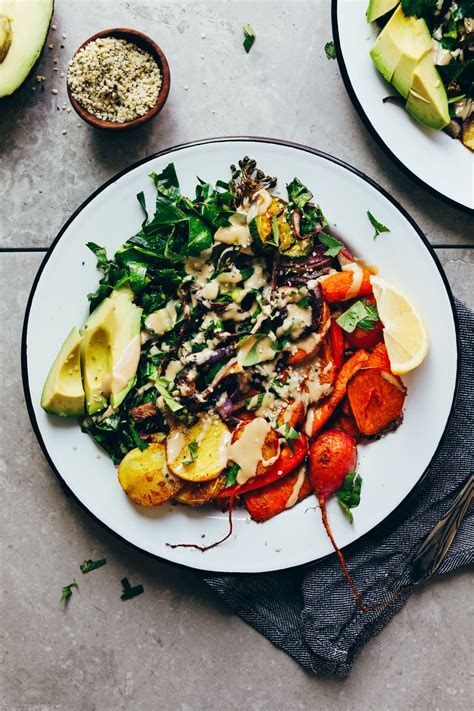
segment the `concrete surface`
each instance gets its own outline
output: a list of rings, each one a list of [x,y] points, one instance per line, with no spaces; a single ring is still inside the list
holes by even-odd
[[[0,421],[0,490],[2,518],[0,545],[1,627],[0,708],[11,710],[83,709],[89,711],[124,709],[200,711],[204,709],[304,709],[457,711],[472,708],[472,596],[468,572],[462,572],[422,587],[386,629],[365,648],[347,682],[315,679],[223,607],[193,574],[150,559],[129,549],[92,521],[73,500],[65,496],[44,459],[32,431],[24,405],[20,369],[20,334],[25,304],[42,256],[32,250],[48,246],[62,223],[93,189],[125,165],[167,145],[208,136],[243,133],[273,135],[308,143],[351,162],[387,188],[409,209],[434,244],[446,247],[437,250],[456,295],[474,307],[472,220],[428,195],[397,170],[371,140],[347,98],[335,62],[326,60],[323,44],[331,37],[328,0],[296,1],[136,2],[120,0],[56,0],[54,50],[47,49],[37,73],[47,76],[44,93],[32,82],[0,107],[0,323],[0,382],[4,414]],[[160,42],[170,61],[173,83],[168,105],[156,121],[136,134],[113,136],[96,133],[61,108],[65,98],[64,83],[52,67],[63,69],[70,54],[81,41],[100,28],[123,25],[145,30]],[[145,586],[145,594],[129,602],[120,601],[121,577]],[[241,25],[249,21],[257,32],[257,41],[248,58],[241,48]],[[107,557],[107,566],[82,577],[77,565],[85,559]],[[60,590],[76,576],[80,585],[66,609],[59,605]],[[49,91],[57,86],[59,100]]]

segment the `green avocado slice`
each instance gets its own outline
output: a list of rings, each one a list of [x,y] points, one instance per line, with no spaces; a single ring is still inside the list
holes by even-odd
[[[406,17],[400,5],[381,32],[377,38],[370,52],[374,64],[387,81],[391,82],[400,93],[406,98],[411,82],[413,71],[421,59],[432,50],[431,36],[425,21],[414,17]]]
[[[81,360],[87,412],[91,415],[103,409],[107,404],[107,398],[104,393],[103,384],[104,378],[110,377],[112,366],[112,347],[114,328],[114,305],[110,297],[103,300],[87,319],[80,331],[83,338],[81,348]]]
[[[136,381],[136,374],[140,357],[140,333],[142,309],[133,303],[134,293],[129,289],[123,288],[114,291],[110,297],[114,304],[114,314],[117,325],[112,346],[112,372],[110,384],[111,391],[110,396],[110,404],[115,408],[120,405]]]
[[[66,417],[76,417],[84,414],[84,391],[81,374],[80,352],[82,337],[75,326],[69,334],[63,344],[50,370],[44,385],[41,398],[41,406],[48,413]]]
[[[53,0],[0,0],[0,98],[12,94],[24,81],[33,67],[41,53],[47,34],[53,10]]]
[[[81,330],[83,337],[81,352],[81,358],[87,413],[93,414],[105,408],[109,399],[112,407],[118,407],[134,384],[140,356],[140,330],[142,309],[133,304],[134,293],[128,288],[124,287],[116,290],[97,307],[87,320]]]
[[[397,6],[400,0],[370,0],[367,12],[367,21],[370,23],[378,19],[390,11]]]
[[[444,85],[438,71],[434,65],[432,55],[426,55],[414,71],[411,86],[409,90],[406,105],[406,109],[416,120],[433,129],[439,130],[445,127],[450,121],[448,101]]]

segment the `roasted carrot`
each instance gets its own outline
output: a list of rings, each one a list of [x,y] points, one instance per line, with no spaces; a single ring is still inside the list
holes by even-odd
[[[330,340],[326,338],[321,349],[320,360],[319,380],[321,384],[327,384],[332,385],[336,377],[337,369],[334,361],[332,348]]]
[[[359,287],[355,286],[355,282],[358,278],[358,273],[350,270],[338,272],[330,275],[323,279],[320,284],[325,299],[330,303],[343,301],[372,293],[372,287],[370,282],[371,272],[365,268],[361,268],[362,272],[362,277]]]
[[[330,335],[333,358],[334,364],[337,370],[341,367],[343,362],[344,342],[344,334],[342,329],[335,319],[332,319],[331,324],[330,331]]]
[[[316,333],[320,338],[315,339],[314,344],[309,350],[301,348],[299,348],[287,358],[287,363],[290,365],[296,365],[303,362],[316,355],[321,346],[321,343],[330,325],[330,311],[326,302],[323,301],[321,321],[320,325]]]
[[[357,442],[361,439],[361,434],[357,427],[356,422],[352,414],[346,414],[341,412],[341,413],[331,420],[330,424],[331,428],[337,429],[342,431],[349,435]]]
[[[401,380],[386,370],[372,367],[360,371],[350,382],[347,389],[349,403],[358,428],[364,435],[374,435],[381,432],[391,425],[398,426],[401,420],[402,413],[406,392]]]
[[[268,433],[263,444],[262,451],[262,460],[258,462],[256,470],[256,476],[260,476],[264,474],[268,471],[268,467],[264,466],[263,461],[267,461],[276,457],[279,452],[279,438],[277,433],[272,427]],[[246,427],[254,418],[246,418],[234,431],[232,435],[232,443],[240,439],[243,434]]]
[[[306,409],[304,405],[301,401],[297,402],[293,399],[292,399],[286,408],[280,412],[277,418],[278,427],[287,424],[297,430],[304,420],[306,412]]]
[[[291,507],[312,493],[312,487],[309,480],[308,474],[300,468],[281,479],[260,489],[245,494],[243,498],[246,508],[253,520],[260,522],[265,521],[280,513],[286,509]]]
[[[273,465],[269,466],[263,475],[253,477],[242,485],[237,484],[228,487],[220,492],[216,500],[218,504],[222,503],[225,499],[234,495],[240,495],[267,485],[282,478],[297,468],[302,463],[306,456],[308,449],[307,437],[301,433],[299,438],[291,441],[291,448],[286,445],[282,447],[279,458]]]
[[[333,392],[319,405],[314,406],[309,409],[306,420],[305,430],[309,437],[313,437],[329,419],[345,395],[349,381],[367,363],[368,355],[364,350],[359,350],[345,362],[339,371],[335,380]]]
[[[379,343],[370,354],[366,366],[368,368],[382,368],[387,370],[391,370],[388,354],[386,347],[384,343]]]

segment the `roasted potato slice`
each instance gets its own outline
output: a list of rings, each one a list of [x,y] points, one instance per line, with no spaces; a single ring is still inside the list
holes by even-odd
[[[119,464],[118,473],[119,481],[123,489],[132,502],[144,506],[158,506],[174,498],[183,486],[183,482],[170,471],[166,464],[166,449],[164,444],[153,443],[143,450],[136,448],[130,451]]]
[[[186,482],[175,498],[179,503],[191,506],[201,506],[215,499],[218,495],[225,487],[225,476],[222,474],[213,480],[202,482]]]
[[[464,121],[462,129],[462,143],[472,151],[474,151],[474,116],[469,119]]]
[[[179,428],[172,431],[167,440],[167,460],[168,466],[174,474],[187,481],[194,482],[203,482],[217,478],[221,473],[227,464],[228,456],[227,452],[231,437],[229,430],[217,415],[206,415],[190,428]]]

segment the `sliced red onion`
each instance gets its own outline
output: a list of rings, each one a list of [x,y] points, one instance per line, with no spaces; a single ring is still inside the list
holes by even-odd
[[[293,230],[294,235],[298,240],[300,237],[301,215],[297,207],[292,211],[291,215],[291,219]]]

